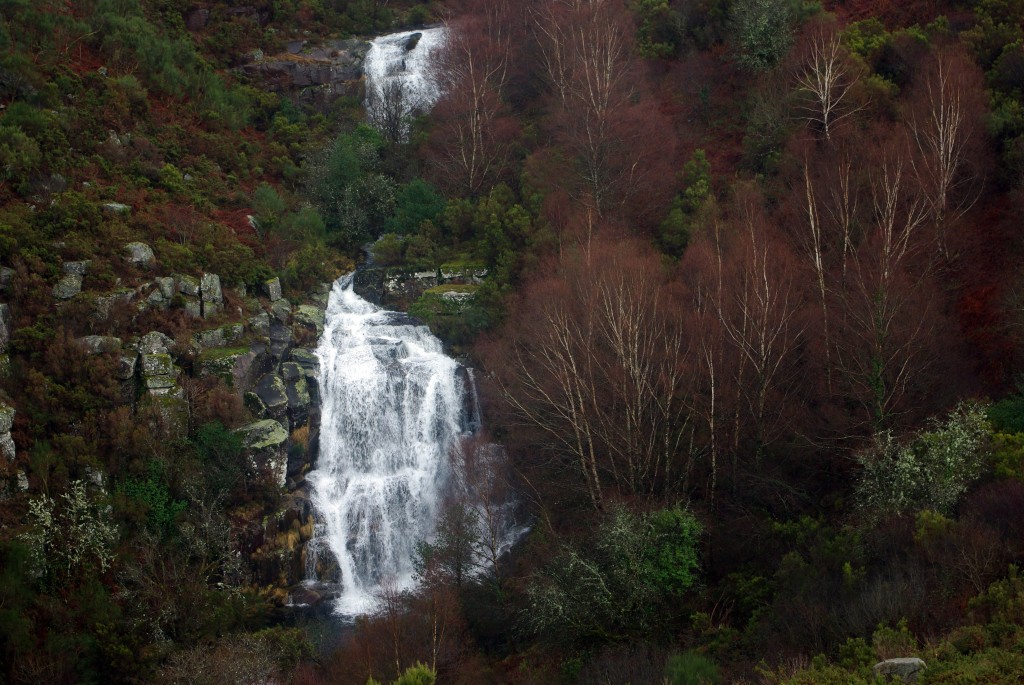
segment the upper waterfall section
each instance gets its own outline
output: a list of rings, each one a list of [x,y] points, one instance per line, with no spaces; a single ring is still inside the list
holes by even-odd
[[[446,31],[443,27],[385,35],[374,39],[364,61],[363,67],[366,83],[366,104],[368,116],[373,125],[387,135],[400,140],[408,134],[408,124],[411,117],[430,110],[441,94],[432,72],[432,55],[444,44]]]

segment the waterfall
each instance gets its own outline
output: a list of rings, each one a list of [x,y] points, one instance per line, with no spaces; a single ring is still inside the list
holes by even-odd
[[[374,39],[363,63],[363,71],[366,79],[367,107],[370,120],[380,131],[395,125],[402,127],[402,137],[408,134],[408,120],[416,114],[429,110],[441,95],[430,73],[430,61],[432,52],[443,44],[445,35],[444,28],[431,28],[385,35]]]
[[[313,486],[313,500],[320,522],[306,554],[311,558],[326,545],[338,562],[337,578],[316,578],[315,558],[307,571],[316,581],[339,583],[341,594],[335,610],[348,616],[372,609],[374,594],[385,581],[406,589],[414,583],[412,563],[416,542],[432,538],[442,491],[448,480],[450,450],[458,448],[459,438],[470,433],[473,418],[466,416],[464,375],[455,361],[443,354],[441,341],[403,314],[382,310],[353,293],[351,274],[336,282],[329,298],[325,330],[316,352],[321,364],[322,424],[318,467],[308,477]]]

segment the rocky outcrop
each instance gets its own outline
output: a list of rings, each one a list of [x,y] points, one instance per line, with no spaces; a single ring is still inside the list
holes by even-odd
[[[193,339],[194,344],[200,351],[211,348],[220,348],[237,345],[242,341],[244,334],[244,326],[240,323],[234,323],[212,329],[208,329],[194,334]]]
[[[325,311],[316,305],[310,305],[305,304],[297,306],[293,317],[295,326],[318,338],[323,334],[325,322]]]
[[[315,521],[312,507],[307,494],[301,490],[285,497],[279,510],[266,519],[249,557],[253,562],[256,582],[262,586],[273,585],[284,588],[299,584],[305,578],[306,544],[313,537]]]
[[[357,271],[353,283],[353,290],[362,297],[375,304],[391,309],[404,310],[428,290],[442,285],[480,285],[487,274],[487,270],[482,265],[464,264],[446,264],[436,270],[424,271],[415,271],[407,269],[383,268],[370,268]]]
[[[12,325],[12,320],[9,305],[5,303],[0,303],[0,355],[6,353],[9,344]]]
[[[116,308],[128,306],[133,302],[136,294],[134,290],[127,288],[123,288],[109,294],[97,296],[94,301],[94,319],[101,322],[108,320]]]
[[[283,424],[273,419],[266,419],[241,427],[235,431],[242,437],[244,446],[249,456],[249,469],[251,474],[256,477],[267,473],[279,487],[285,487],[287,474],[287,446],[289,434]]]
[[[13,462],[16,456],[16,447],[10,432],[12,428],[14,419],[16,413],[15,409],[1,402],[0,403],[0,455],[9,462]]]
[[[176,387],[179,370],[174,364],[170,355],[166,353],[159,353],[147,354],[143,353],[141,357],[141,374],[144,388],[154,395],[168,395]]]
[[[292,430],[296,428],[307,424],[310,417],[311,405],[311,396],[307,385],[304,371],[297,363],[288,362],[281,365],[281,376],[286,390],[289,422]]]
[[[209,318],[218,314],[223,310],[224,303],[222,290],[219,276],[216,274],[203,274],[200,285],[200,290],[202,309],[202,317]]]
[[[339,97],[346,95],[358,95],[361,89],[362,65],[370,46],[368,42],[355,39],[345,40],[333,40],[311,45],[299,40],[289,44],[287,51],[273,56],[255,55],[251,63],[244,65],[240,70],[247,78],[261,85],[262,89],[285,94],[324,111]]]
[[[14,269],[6,266],[0,266],[0,292],[6,292],[13,281],[15,273]]]
[[[287,388],[283,379],[275,373],[267,373],[260,379],[251,392],[259,402],[257,403],[247,396],[249,406],[253,413],[263,417],[276,420],[284,423],[288,421],[289,402]]]
[[[315,407],[319,407],[320,401],[319,378],[320,368],[319,359],[312,350],[304,348],[295,348],[290,352],[289,360],[295,363],[302,369],[310,397],[311,404]]]
[[[187,313],[191,316],[199,319],[202,315],[202,303],[200,297],[200,281],[192,276],[177,274],[173,276],[177,286],[177,291],[184,299],[183,306]]]
[[[873,670],[876,676],[887,679],[895,679],[907,683],[916,683],[927,666],[921,658],[895,658],[882,661],[874,665]]]

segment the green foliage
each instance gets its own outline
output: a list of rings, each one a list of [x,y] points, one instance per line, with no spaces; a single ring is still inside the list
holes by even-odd
[[[406,669],[398,679],[394,683],[394,685],[434,685],[437,677],[435,672],[427,666],[421,663],[418,663],[413,666]]]
[[[661,225],[658,236],[659,243],[663,252],[676,257],[681,256],[689,242],[694,230],[713,201],[711,182],[711,168],[704,150],[698,149],[684,166],[681,175],[683,190],[674,200],[669,215]]]
[[[375,264],[386,266],[401,264],[404,260],[405,242],[402,237],[394,233],[385,233],[371,246],[371,254]]]
[[[883,23],[877,18],[873,17],[860,21],[851,23],[843,32],[842,37],[844,43],[851,53],[858,55],[870,64],[874,63],[891,38]]]
[[[139,503],[145,511],[147,526],[150,530],[163,538],[171,537],[175,533],[178,516],[187,509],[187,502],[183,500],[174,500],[171,496],[164,474],[158,462],[150,462],[149,476],[144,480],[130,479],[122,484],[119,489],[122,495]]]
[[[996,476],[1006,478],[1015,478],[1024,481],[1024,433],[1017,433],[1011,434],[997,433],[992,436],[992,459],[993,471]]]
[[[477,562],[477,549],[480,542],[479,516],[474,508],[460,502],[446,508],[438,524],[434,542],[421,541],[416,548],[414,563],[417,575],[426,579],[439,579],[444,583],[461,589],[480,568]]]
[[[668,618],[673,598],[690,587],[696,578],[697,561],[696,542],[699,526],[688,511],[678,508],[641,516],[617,506],[607,514],[587,544],[580,546],[568,546],[544,568],[528,588],[529,608],[525,620],[529,628],[550,640],[563,644],[601,643],[630,634],[650,632]],[[672,563],[682,564],[682,568],[670,569]]]
[[[983,594],[971,600],[969,605],[975,618],[990,624],[1011,624],[1024,627],[1024,579],[1021,575],[1017,566],[1010,566],[1006,578],[992,583]]]
[[[678,508],[657,510],[647,515],[646,519],[651,529],[649,542],[651,546],[646,566],[646,572],[657,587],[671,594],[682,594],[691,588],[697,581],[698,558],[697,553],[699,537],[702,531],[700,524],[690,511]]]
[[[288,206],[272,186],[264,182],[259,185],[254,192],[252,201],[256,219],[260,229],[269,233],[273,233],[281,216]]]
[[[385,226],[389,233],[408,234],[416,232],[425,221],[436,221],[445,208],[445,201],[435,187],[418,178],[401,187],[396,195],[394,216],[389,219]]]
[[[633,7],[637,22],[637,50],[642,57],[668,59],[677,55],[683,43],[683,22],[680,13],[672,8],[667,0],[634,0]]]
[[[882,625],[878,626],[872,636],[872,645],[876,658],[880,660],[900,657],[916,653],[919,648],[917,639],[909,630],[906,619],[901,619],[895,628]]]
[[[310,171],[310,191],[325,222],[329,241],[343,250],[351,250],[363,243],[393,215],[395,206],[397,189],[394,180],[382,172],[382,155],[387,146],[385,140],[372,127],[360,126],[353,132],[339,135],[324,158],[314,163]]]
[[[717,685],[721,680],[717,667],[709,658],[697,652],[689,651],[681,654],[674,654],[669,657],[666,664],[665,678],[668,685]]]
[[[989,406],[987,412],[988,418],[994,430],[1001,433],[1024,433],[1024,395],[1016,395],[1004,399]]]
[[[18,537],[28,546],[32,565],[37,574],[61,580],[67,579],[80,572],[96,569],[104,572],[114,559],[114,547],[119,535],[106,507],[87,495],[84,481],[73,481],[67,491],[56,501],[43,494],[29,502],[29,531]]]
[[[736,0],[732,7],[733,38],[738,62],[745,68],[754,72],[763,72],[775,66],[785,54],[792,42],[792,24],[795,18],[793,2],[789,0]]]
[[[876,436],[875,447],[858,455],[863,470],[856,487],[856,494],[863,511],[869,516],[911,512],[926,508],[948,514],[968,488],[982,473],[989,428],[985,407],[974,402],[958,405],[943,421],[933,421],[932,430],[920,432],[902,446],[889,431]]]
[[[243,442],[239,435],[227,429],[218,420],[200,426],[192,439],[193,444],[204,465],[204,470],[210,489],[215,492],[230,492],[243,480],[244,470],[241,461]]]

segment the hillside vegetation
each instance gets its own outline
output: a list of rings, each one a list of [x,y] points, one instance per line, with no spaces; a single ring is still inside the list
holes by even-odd
[[[429,3],[328,0],[242,2],[10,0],[0,6],[0,390],[0,679],[14,683],[761,683],[874,683],[879,660],[918,656],[927,664],[917,683],[1016,683],[1024,672],[1024,347],[1019,216],[1024,207],[1024,2],[750,0],[457,0]],[[329,283],[368,257],[383,298],[408,310],[479,367],[487,432],[462,446],[457,490],[445,501],[436,539],[419,541],[415,592],[382,591],[378,611],[328,639],[287,604],[313,524],[300,487],[316,434],[314,348]],[[444,20],[449,38],[434,59],[443,97],[429,113],[393,91],[364,113],[361,81],[282,86],[283,64],[315,65],[359,51],[349,38]],[[509,490],[517,494],[530,530],[508,555],[496,543]],[[290,390],[279,410],[248,391],[258,376]]]

